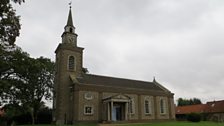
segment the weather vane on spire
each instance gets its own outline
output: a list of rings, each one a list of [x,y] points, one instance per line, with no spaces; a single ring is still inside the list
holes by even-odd
[[[72,0],[69,2],[69,6],[71,9]]]

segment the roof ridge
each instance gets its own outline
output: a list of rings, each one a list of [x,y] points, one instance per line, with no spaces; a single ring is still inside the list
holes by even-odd
[[[131,79],[127,78],[115,77],[102,75],[92,74],[85,74],[87,75],[100,77],[111,78],[124,80],[133,81],[139,82],[150,83],[155,84],[153,82],[140,80]]]
[[[224,100],[221,100],[217,101],[209,101],[205,103],[215,103],[220,102],[224,102]]]
[[[178,106],[176,107],[188,107],[195,106],[199,106],[208,105],[206,104],[192,104],[194,105],[190,105]]]

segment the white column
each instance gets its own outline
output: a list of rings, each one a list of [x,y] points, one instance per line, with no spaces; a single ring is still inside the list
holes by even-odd
[[[111,121],[114,121],[112,120],[113,116],[112,113],[113,115],[113,101],[111,101]]]
[[[108,101],[107,106],[107,118],[109,122],[110,120],[110,105]]]
[[[126,102],[125,105],[125,120],[128,120],[128,102]]]

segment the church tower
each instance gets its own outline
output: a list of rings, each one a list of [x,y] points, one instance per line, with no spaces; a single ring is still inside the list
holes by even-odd
[[[55,110],[54,115],[54,121],[59,124],[66,124],[70,123],[73,119],[73,115],[72,115],[74,107],[74,104],[70,104],[74,102],[74,94],[72,90],[73,90],[73,85],[71,81],[71,76],[76,77],[81,77],[83,65],[82,59],[83,60],[83,48],[77,46],[77,36],[78,36],[75,32],[75,27],[73,26],[73,22],[71,8],[70,6],[67,22],[67,23],[64,28],[64,31],[61,37],[62,37],[62,41],[58,46],[55,52],[56,54],[56,63],[55,70],[56,68],[54,87],[54,100],[53,107]]]

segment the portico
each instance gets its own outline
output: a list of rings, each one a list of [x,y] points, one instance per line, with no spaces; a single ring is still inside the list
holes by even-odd
[[[107,116],[107,121],[123,121],[128,120],[129,111],[130,97],[126,96],[127,95],[117,94],[119,95],[115,95],[108,98],[103,99],[103,102],[106,106],[107,114],[102,116]]]

